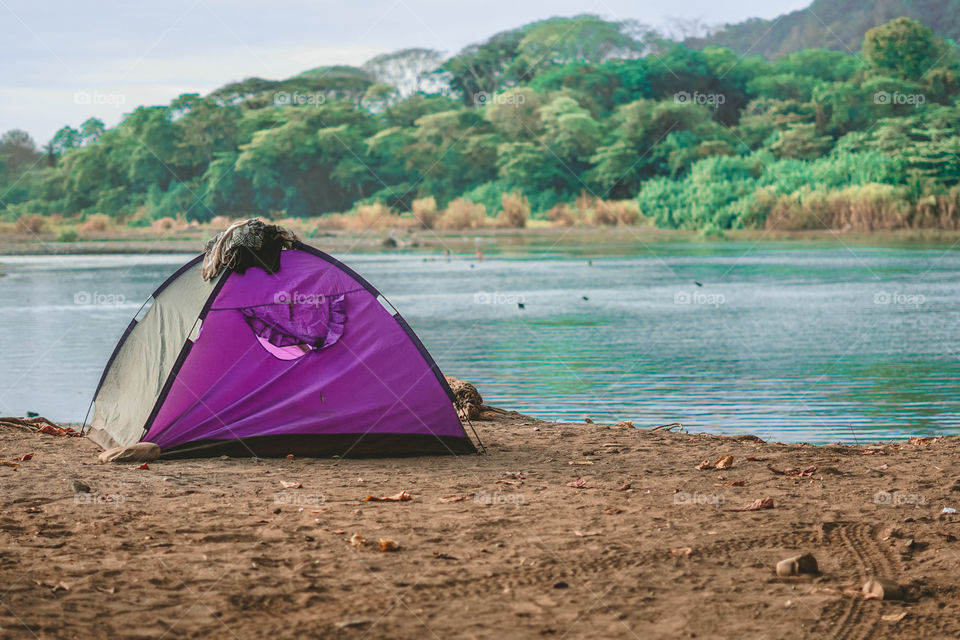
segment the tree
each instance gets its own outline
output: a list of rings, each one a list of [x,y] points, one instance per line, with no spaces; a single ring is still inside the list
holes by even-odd
[[[105,130],[104,122],[96,118],[90,118],[81,124],[80,135],[82,139],[82,144],[87,145],[99,141]]]
[[[433,73],[440,67],[443,61],[443,55],[437,50],[421,48],[411,48],[375,57],[363,64],[362,68],[370,74],[377,83],[389,85],[395,87],[400,97],[405,98],[422,91],[441,92],[444,88],[437,75]]]
[[[0,139],[0,162],[5,166],[7,175],[13,177],[18,177],[37,163],[41,155],[32,137],[25,131],[18,129],[13,129],[4,133]]]
[[[518,45],[518,53],[513,64],[532,77],[547,67],[575,62],[598,63],[614,57],[622,59],[638,56],[644,45],[626,33],[624,23],[606,21],[591,15],[583,15],[570,18],[553,18],[532,24],[524,29],[524,34]]]
[[[771,150],[779,157],[783,158],[804,159],[813,159],[824,155],[832,145],[832,139],[828,136],[819,135],[814,124],[794,124],[780,134],[771,146]]]
[[[919,79],[936,64],[943,53],[943,42],[934,36],[932,30],[920,22],[902,17],[866,31],[862,48],[863,53],[873,68],[879,72],[904,79]]]
[[[505,139],[528,139],[537,137],[541,130],[540,108],[542,103],[542,97],[532,89],[526,88],[518,88],[491,95],[487,100],[487,104],[484,110],[484,115]]]
[[[79,131],[69,126],[65,126],[56,132],[50,142],[50,149],[53,154],[58,156],[62,155],[69,150],[79,147],[82,143],[82,137]]]
[[[466,106],[477,106],[483,103],[483,97],[495,93],[506,80],[517,82],[526,79],[526,73],[514,67],[510,67],[511,75],[507,75],[508,67],[517,58],[519,44],[523,38],[523,33],[520,29],[498,33],[482,44],[469,46],[443,64],[441,69],[450,75],[450,88],[458,94]]]

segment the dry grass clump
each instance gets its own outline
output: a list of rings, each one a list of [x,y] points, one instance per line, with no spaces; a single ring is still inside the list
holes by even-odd
[[[920,199],[915,206],[912,222],[914,227],[956,230],[960,229],[960,185],[955,185],[945,193],[936,196],[932,195]]]
[[[911,208],[895,186],[880,184],[867,184],[847,187],[838,191],[827,192],[818,190],[805,189],[789,194],[773,194],[767,191],[758,191],[754,198],[754,206],[760,214],[765,213],[765,224],[767,229],[790,230],[809,230],[828,229],[870,231],[903,229],[918,226],[911,216]]]
[[[207,223],[210,228],[217,230],[221,230],[225,229],[231,225],[233,221],[229,216],[219,215],[214,217]]]
[[[103,233],[114,229],[114,220],[109,216],[105,214],[92,214],[85,217],[87,218],[75,229],[81,234]]]
[[[177,227],[177,221],[171,217],[163,217],[151,222],[151,231],[158,233],[162,233],[172,231]]]
[[[20,233],[37,234],[43,233],[47,227],[47,220],[42,216],[35,214],[31,215],[22,216],[16,221],[15,226],[16,232]]]
[[[378,202],[368,205],[362,205],[357,207],[354,218],[360,230],[369,228],[380,229],[396,228],[403,225],[400,216],[393,210],[382,203]]]
[[[403,218],[394,210],[380,202],[358,206],[351,212],[339,214],[329,214],[310,220],[317,229],[364,231],[370,229],[382,230],[407,228],[411,226],[411,220]]]
[[[486,209],[484,205],[475,203],[468,199],[460,197],[450,202],[446,210],[437,222],[437,228],[448,230],[459,230],[480,228],[486,226],[487,222]]]
[[[412,202],[412,214],[422,228],[427,229],[431,229],[435,227],[440,216],[436,200],[432,195],[424,198],[416,199]]]
[[[639,207],[636,202],[628,201],[606,201],[598,199],[594,203],[592,219],[593,224],[598,225],[614,226],[619,225],[635,225],[640,217]]]
[[[528,199],[520,193],[504,193],[501,198],[502,208],[497,218],[497,226],[503,228],[525,228],[530,215],[531,208]]]
[[[579,218],[575,210],[565,203],[559,203],[547,211],[545,215],[547,220],[559,226],[572,226],[576,224]]]

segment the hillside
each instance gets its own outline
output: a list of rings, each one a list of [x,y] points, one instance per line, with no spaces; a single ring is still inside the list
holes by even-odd
[[[250,216],[312,219],[316,228],[357,229],[392,226],[444,229],[538,225],[652,225],[714,233],[740,228],[889,230],[927,228],[960,231],[960,61],[953,47],[920,22],[901,17],[870,30],[854,54],[813,48],[771,61],[716,47],[699,50],[657,40],[632,23],[580,16],[545,20],[493,36],[448,59],[429,49],[409,49],[373,59],[362,67],[318,67],[284,80],[251,78],[222,87],[209,95],[183,94],[167,105],[136,107],[114,128],[92,118],[78,128],[64,127],[41,149],[26,132],[15,129],[0,135],[0,233],[27,232],[66,241],[123,228],[135,230]]]
[[[739,23],[726,25],[723,29],[703,38],[689,38],[686,45],[695,48],[714,46],[728,47],[742,54],[761,55],[770,59],[776,59],[790,53],[813,48],[833,49],[851,52],[859,51],[866,30],[903,16],[918,20],[930,26],[938,37],[960,40],[960,0],[876,0],[869,2],[854,0],[815,0],[808,8],[785,14],[771,20],[753,19]]]

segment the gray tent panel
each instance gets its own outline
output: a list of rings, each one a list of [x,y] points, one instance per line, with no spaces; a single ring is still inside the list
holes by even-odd
[[[196,322],[218,279],[206,283],[201,276],[201,263],[198,258],[166,282],[154,295],[154,301],[143,319],[132,327],[108,366],[94,400],[95,406],[89,437],[96,443],[105,448],[134,444],[140,440],[144,427],[186,341],[195,327]]]

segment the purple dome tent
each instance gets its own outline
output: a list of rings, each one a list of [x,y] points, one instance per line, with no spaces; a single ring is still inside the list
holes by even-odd
[[[443,375],[412,329],[372,285],[329,255],[298,242],[279,254],[279,269],[247,268],[243,273],[227,268],[208,281],[201,277],[203,255],[191,260],[154,291],[152,305],[140,321],[131,321],[110,358],[96,390],[89,437],[105,449],[144,441],[159,444],[165,457],[228,455],[247,456],[379,456],[476,453],[454,408],[455,399]]]

